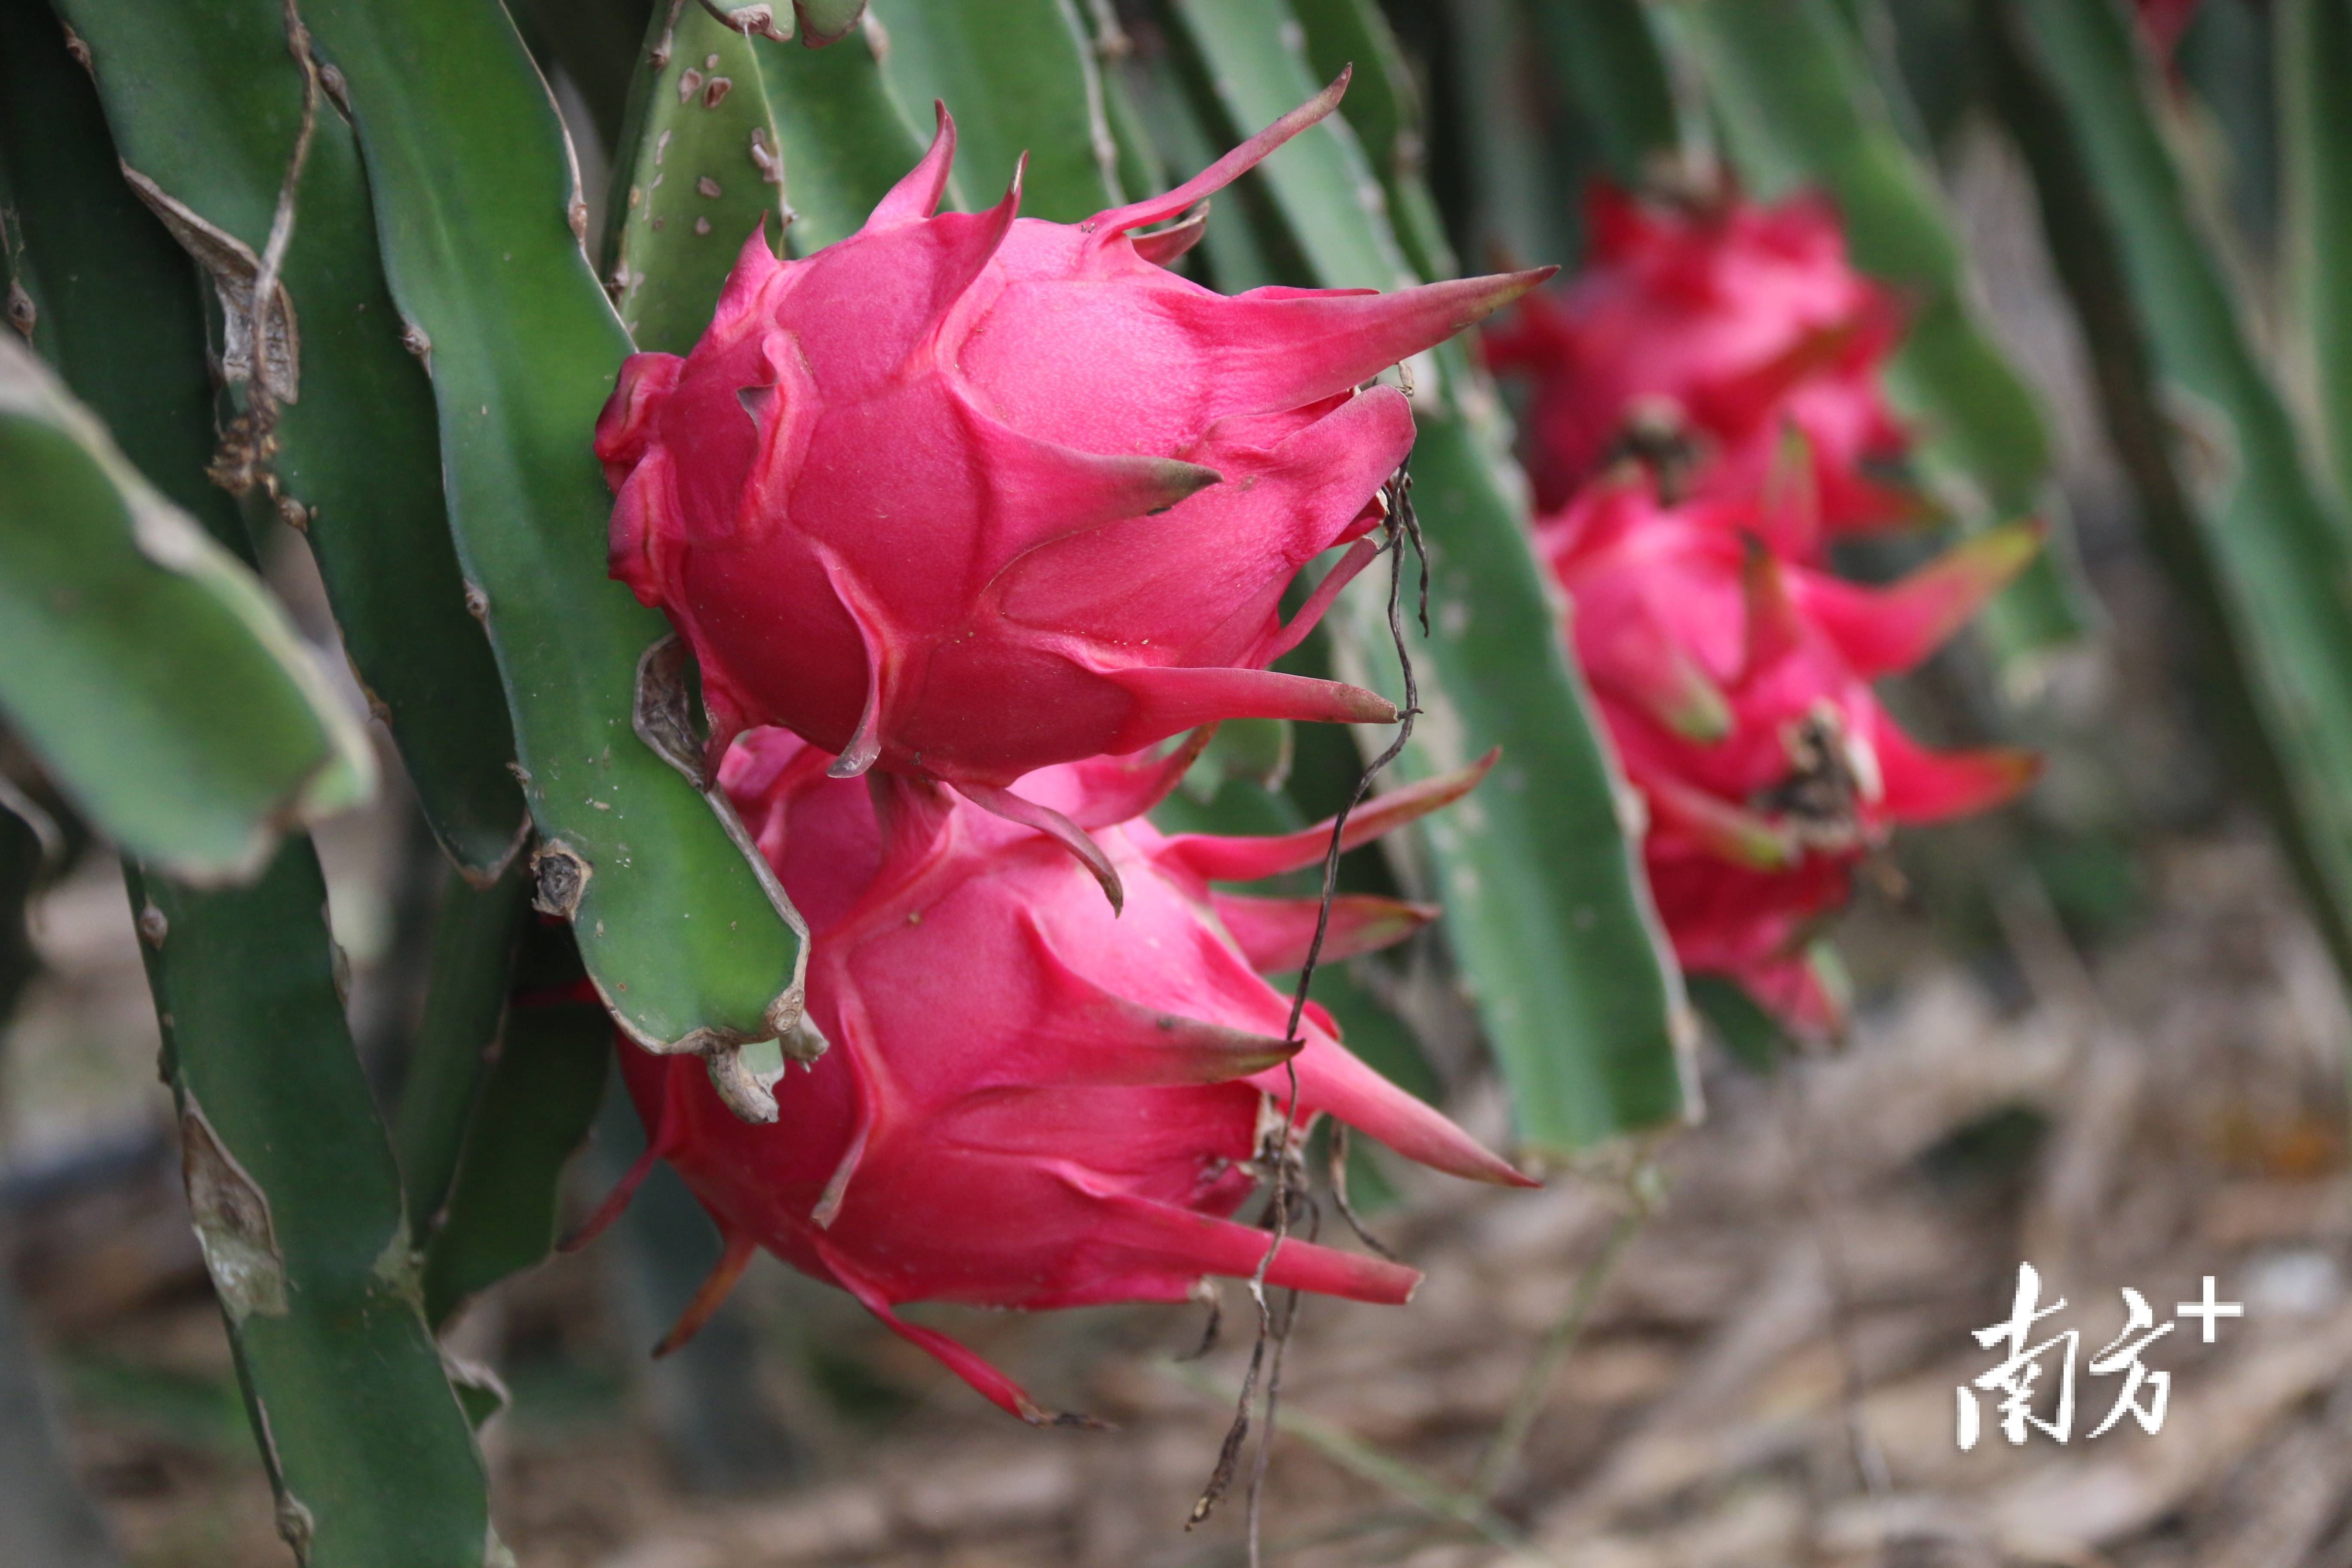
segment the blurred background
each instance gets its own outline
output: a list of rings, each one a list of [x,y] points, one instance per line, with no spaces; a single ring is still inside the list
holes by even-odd
[[[1907,219],[1856,205],[1915,174],[1955,244],[1951,294],[2031,391],[2047,430],[2053,594],[2080,635],[2040,639],[1999,616],[1883,693],[1914,733],[1948,744],[2006,740],[2046,757],[2033,793],[2000,814],[1899,837],[1834,931],[1853,1002],[1842,1040],[1801,1047],[1733,996],[1706,993],[1695,1120],[1554,1163],[1539,1194],[1474,1191],[1375,1155],[1360,1179],[1370,1226],[1430,1278],[1402,1311],[1310,1300],[1290,1343],[1262,1528],[1265,1557],[1303,1563],[1666,1565],[2103,1563],[2352,1568],[2352,1211],[2343,1072],[2352,1018],[2242,693],[2216,667],[2277,657],[2201,599],[2212,580],[2180,514],[2263,454],[2137,354],[2167,358],[2187,302],[2147,296],[2134,208],[2105,236],[2075,234],[2106,136],[2037,6],[1930,0],[1617,6],[1538,0],[1391,0],[1384,7],[1424,117],[1411,153],[1465,269],[1584,261],[1581,195],[1592,180],[1729,182],[1768,195],[1827,185],[1866,271]],[[444,1342],[502,1382],[511,1404],[485,1431],[499,1533],[529,1568],[756,1568],[793,1563],[1192,1565],[1241,1563],[1239,1505],[1186,1533],[1248,1352],[1246,1324],[1198,1360],[1199,1310],[1126,1308],[1028,1317],[921,1309],[1047,1400],[1115,1422],[1112,1433],[1020,1430],[843,1297],[761,1258],[709,1330],[665,1362],[646,1353],[709,1269],[718,1240],[680,1184],[660,1172],[603,1243],[518,1277],[472,1304]],[[0,1511],[56,1513],[87,1563],[195,1568],[281,1561],[271,1503],[184,1201],[154,1018],[121,876],[16,749],[0,764],[57,837],[0,814],[0,878],[31,888],[23,931],[0,931]],[[2289,6],[2208,0],[2135,11],[2147,108],[2234,331],[2313,430],[2326,393],[2302,269],[2331,254],[2295,222]],[[2029,1259],[2095,1350],[2122,1326],[2126,1285],[2164,1310],[2212,1276],[2247,1311],[2208,1345],[2180,1331],[2150,1354],[2174,1379],[2163,1433],[1956,1449],[1953,1390],[1991,1364],[1971,1332],[2002,1321]],[[355,1037],[380,1095],[397,1096],[431,951],[438,855],[388,744],[380,797],[318,830]],[[1359,981],[1386,1005],[1350,1041],[1496,1146],[1512,1125],[1440,929]],[[600,232],[618,98],[646,23],[643,6],[513,5],[562,107]],[[1150,111],[1204,68],[1170,6],[1094,0],[1074,10],[1107,78]],[[1636,144],[1601,36],[1627,16],[1655,33],[1674,115],[1672,160]],[[569,1212],[583,1215],[644,1145],[625,1097],[610,1094],[566,1180]],[[337,637],[308,550],[279,529],[266,572],[312,642]],[[1301,732],[1289,794],[1307,814],[1327,810],[1353,773],[1345,745]],[[1252,229],[1237,222],[1196,264],[1220,288],[1253,282]],[[1899,538],[1842,555],[1851,574],[1884,580],[1928,553]],[[1840,161],[1841,114],[1858,114],[1879,165]],[[883,0],[841,48],[884,48],[895,7]],[[1224,219],[1271,200],[1254,175]],[[1393,884],[1366,851],[1350,878]]]

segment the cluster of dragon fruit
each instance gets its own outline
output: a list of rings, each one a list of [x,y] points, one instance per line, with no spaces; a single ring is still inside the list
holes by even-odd
[[[1926,509],[1900,478],[1907,437],[1881,397],[1880,369],[1903,331],[1898,301],[1850,267],[1834,209],[1805,195],[1769,206],[1724,192],[1701,199],[1646,200],[1601,185],[1588,202],[1589,265],[1562,289],[1526,298],[1514,320],[1486,337],[1490,363],[1529,383],[1529,466],[1539,509],[1535,542],[1570,604],[1568,635],[1628,779],[1647,807],[1643,858],[1660,915],[1685,971],[1727,976],[1802,1037],[1822,1037],[1842,1027],[1843,995],[1822,959],[1819,935],[1893,827],[1980,811],[2007,801],[2032,778],[2033,759],[2011,750],[1933,752],[1906,737],[1874,698],[1871,681],[1919,665],[2032,557],[2040,537],[2031,522],[1981,532],[1888,586],[1864,586],[1832,574],[1828,553],[1838,540],[1916,524]]]
[[[725,1237],[724,1258],[670,1342],[707,1317],[758,1248],[843,1289],[1005,1410],[1034,1422],[1057,1419],[971,1350],[897,1310],[920,1300],[1019,1309],[1197,1299],[1217,1276],[1399,1304],[1418,1280],[1404,1265],[1254,1227],[1232,1217],[1296,1156],[1301,1129],[1325,1112],[1414,1161],[1478,1181],[1526,1184],[1511,1166],[1349,1054],[1326,1011],[1292,1005],[1264,976],[1302,965],[1318,906],[1228,889],[1323,858],[1329,826],[1272,840],[1160,833],[1146,817],[1222,719],[1393,722],[1396,710],[1370,690],[1272,671],[1391,526],[1384,491],[1414,437],[1408,398],[1376,377],[1525,293],[1541,273],[1440,283],[1389,294],[1270,288],[1225,298],[1166,268],[1202,231],[1202,201],[1334,107],[1344,80],[1172,192],[1069,226],[1018,217],[1019,179],[991,211],[938,213],[955,144],[945,110],[929,152],[852,237],[791,262],[752,236],[694,351],[630,358],[595,437],[614,489],[611,571],[668,618],[698,662],[714,773],[811,932],[806,1016],[828,1048],[778,1085],[773,1122],[739,1119],[697,1058],[621,1050],[650,1150],[677,1169]],[[1325,956],[1365,951],[1407,933],[1433,911],[1359,897],[1334,910]],[[1460,775],[1373,799],[1349,820],[1360,843],[1462,795],[1476,779]],[[1344,545],[1342,563],[1286,622],[1282,595],[1307,562]]]
[[[1875,388],[1899,312],[1846,265],[1832,216],[1815,202],[1652,208],[1610,190],[1594,198],[1591,266],[1557,296],[1532,271],[1379,292],[1266,288],[1227,298],[1168,269],[1203,230],[1204,199],[1335,107],[1345,79],[1179,188],[1070,226],[1018,216],[1020,180],[987,212],[938,212],[955,148],[952,120],[856,236],[793,262],[752,235],[693,352],[631,357],[595,434],[614,489],[610,567],[691,647],[709,724],[707,763],[811,932],[806,1021],[827,1048],[777,1087],[773,1121],[747,1120],[696,1058],[621,1050],[650,1147],[605,1217],[656,1159],[677,1168],[726,1238],[722,1262],[668,1342],[708,1318],[759,1248],[842,1289],[998,1405],[1032,1422],[1059,1419],[964,1345],[898,1312],[914,1300],[1026,1309],[1196,1299],[1219,1276],[1396,1304],[1418,1279],[1404,1265],[1241,1224],[1234,1215],[1294,1162],[1306,1126],[1325,1113],[1428,1167],[1500,1184],[1527,1178],[1349,1054],[1324,1009],[1294,1006],[1265,977],[1300,969],[1321,925],[1333,959],[1398,941],[1435,911],[1391,899],[1277,900],[1234,889],[1323,859],[1331,825],[1270,840],[1162,833],[1148,818],[1223,719],[1392,723],[1396,710],[1372,691],[1272,670],[1392,531],[1391,487],[1415,435],[1409,398],[1380,374],[1525,296],[1515,322],[1486,340],[1496,367],[1532,375],[1538,547],[1573,606],[1570,638],[1648,820],[1643,850],[1661,913],[1687,967],[1727,973],[1800,1026],[1832,1019],[1807,942],[1891,826],[1987,807],[2021,786],[2031,764],[2012,752],[1929,753],[1889,722],[1868,682],[1922,660],[2032,553],[2030,527],[1989,532],[1888,588],[1863,588],[1825,570],[1832,540],[1912,521],[1921,509],[1885,472],[1905,441]],[[1475,770],[1375,798],[1351,818],[1343,842],[1359,845],[1466,793]],[[1285,595],[1310,561],[1339,558],[1286,620]]]

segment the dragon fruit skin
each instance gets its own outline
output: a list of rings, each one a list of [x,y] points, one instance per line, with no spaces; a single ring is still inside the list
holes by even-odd
[[[1281,594],[1307,560],[1360,537],[1384,515],[1378,493],[1413,440],[1408,400],[1370,378],[1518,296],[1544,273],[1444,282],[1392,293],[1267,288],[1228,299],[1163,269],[1199,235],[1205,215],[1151,234],[1136,231],[1181,216],[1337,105],[1346,78],[1180,188],[1071,226],[1017,217],[1019,175],[998,207],[976,215],[934,213],[954,154],[953,125],[942,106],[931,149],[855,235],[801,261],[779,261],[756,233],[746,244],[705,336],[686,358],[650,353],[629,358],[597,428],[596,450],[617,493],[610,536],[612,574],[666,613],[698,657],[711,724],[711,759],[746,726],[781,724],[835,753],[845,777],[873,766],[951,783],[983,803],[1034,768],[1126,752],[1225,716],[1389,722],[1395,710],[1372,692],[1269,670],[1372,552],[1363,542],[1291,624],[1280,621]]]
[[[1528,296],[1514,319],[1487,331],[1485,348],[1495,369],[1534,378],[1529,467],[1541,509],[1556,510],[1607,465],[1634,422],[1659,409],[1714,448],[1698,481],[1706,493],[1757,494],[1769,487],[1790,432],[1804,440],[1822,531],[1843,533],[1903,522],[1919,510],[1912,496],[1867,477],[1870,461],[1900,457],[1906,438],[1879,394],[1877,370],[1899,336],[1903,320],[1892,295],[1849,267],[1838,218],[1824,198],[1802,194],[1769,206],[1731,196],[1704,206],[1671,207],[1643,202],[1602,182],[1588,193],[1589,263],[1563,290]],[[1819,545],[1810,541],[1797,552],[1811,560]]]
[[[1889,587],[1866,588],[1778,560],[1758,542],[1767,521],[1754,502],[1707,497],[1664,508],[1646,476],[1620,474],[1588,487],[1566,510],[1538,521],[1537,545],[1572,603],[1572,640],[1626,773],[1649,807],[1644,858],[1660,913],[1685,969],[1729,973],[1799,1026],[1819,1033],[1835,1023],[1801,951],[1815,924],[1844,903],[1852,871],[1897,824],[1925,823],[1988,809],[2011,797],[2035,776],[2033,757],[2004,749],[1938,754],[1910,742],[1877,702],[1868,681],[1920,663],[2032,557],[2039,530],[2024,523],[1979,534]]]
[[[1076,865],[1050,840],[965,804],[935,784],[877,773],[863,785],[825,776],[833,758],[777,729],[747,734],[729,756],[721,778],[813,931],[808,1006],[835,1048],[778,1089],[784,1113],[772,1126],[743,1123],[719,1100],[698,1064],[623,1048],[624,1073],[658,1153],[677,1168],[729,1237],[728,1261],[687,1325],[699,1321],[757,1246],[851,1293],[892,1329],[927,1349],[998,1405],[1034,1422],[1049,1418],[1013,1384],[960,1343],[897,1316],[897,1304],[924,1299],[1023,1309],[1185,1299],[1205,1275],[1249,1276],[1270,1237],[1228,1219],[1258,1183],[1249,1164],[1296,1072],[1299,1122],[1327,1110],[1422,1163],[1491,1183],[1530,1184],[1422,1102],[1389,1084],[1344,1050],[1329,1016],[1310,1005],[1295,1056],[1282,1038],[1289,1005],[1254,970],[1297,965],[1313,922],[1313,902],[1227,898],[1210,880],[1254,878],[1320,859],[1327,828],[1267,841],[1160,835],[1135,816],[1173,783],[1183,763],[1106,759],[1055,768],[1025,782],[1040,797],[1099,834],[1131,892],[1117,924]],[[1419,1277],[1404,1266],[1289,1238],[1270,1268],[1273,1283],[1377,1302],[1402,1302]],[[1336,912],[1331,954],[1361,950],[1407,932],[1433,911],[1359,898]],[[1467,790],[1475,775],[1400,792],[1365,807],[1349,837],[1357,843]]]

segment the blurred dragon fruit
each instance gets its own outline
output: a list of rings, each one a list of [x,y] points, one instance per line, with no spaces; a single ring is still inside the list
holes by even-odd
[[[782,1088],[780,1122],[752,1126],[722,1105],[698,1062],[622,1049],[625,1079],[651,1133],[650,1152],[677,1167],[727,1236],[726,1258],[669,1342],[698,1327],[758,1247],[843,1289],[1003,1408],[1034,1422],[1053,1419],[1003,1375],[954,1340],[898,1316],[898,1304],[930,1299],[1010,1309],[1186,1300],[1207,1276],[1250,1276],[1272,1238],[1228,1219],[1269,1171],[1295,1080],[1298,1125],[1326,1111],[1422,1163],[1483,1182],[1532,1184],[1430,1108],[1381,1079],[1346,1051],[1328,1014],[1309,1005],[1296,1047],[1284,1041],[1289,1003],[1258,974],[1299,967],[1315,926],[1316,901],[1234,897],[1211,884],[1262,878],[1322,858],[1328,826],[1270,840],[1159,834],[1139,816],[1171,787],[1193,755],[1096,759],[1033,774],[1024,787],[1102,837],[1131,891],[1117,922],[1066,857],[1045,837],[970,806],[933,781],[875,773],[862,784],[829,776],[834,758],[779,729],[747,733],[726,759],[721,780],[813,931],[809,1010],[835,1047]],[[1419,1276],[1393,1262],[1286,1238],[1266,1276],[1276,1285],[1401,1304]],[[1359,896],[1336,904],[1326,957],[1366,951],[1408,934],[1433,910]],[[1362,842],[1464,794],[1484,765],[1371,801],[1349,820],[1348,842]]]
[[[2150,52],[2169,75],[2177,71],[2176,58],[2180,41],[2194,20],[2200,0],[2136,0],[2135,7],[2140,31]]]
[[[1815,925],[1844,901],[1852,872],[1898,823],[1925,823],[1985,809],[2009,799],[2035,774],[2031,755],[2000,749],[1941,754],[1920,748],[1898,729],[1874,697],[1868,681],[1919,664],[2032,557],[2040,538],[2035,524],[2016,524],[1978,535],[1887,588],[1864,588],[1777,558],[1762,542],[1771,524],[1758,500],[1716,495],[1663,507],[1649,475],[1620,472],[1587,487],[1565,510],[1538,522],[1537,545],[1573,603],[1572,640],[1627,774],[1649,807],[1644,858],[1660,911],[1685,969],[1728,973],[1798,1029],[1819,1035],[1835,1027],[1836,1003],[1820,985],[1803,951]]]
[[[1346,77],[1177,189],[1071,226],[1016,217],[1021,179],[989,212],[935,214],[956,144],[944,107],[931,150],[852,237],[802,261],[778,261],[758,234],[746,243],[708,332],[688,356],[633,355],[599,423],[596,447],[618,496],[610,528],[611,573],[669,616],[699,660],[714,761],[746,726],[779,724],[838,754],[836,776],[882,770],[949,783],[971,802],[1088,847],[1006,786],[1045,765],[1135,751],[1202,723],[1239,716],[1389,722],[1395,710],[1371,691],[1270,670],[1374,552],[1365,535],[1385,514],[1381,490],[1414,438],[1407,398],[1370,378],[1515,299],[1547,273],[1443,282],[1392,293],[1267,288],[1228,299],[1164,270],[1202,231],[1206,212],[1163,228],[1337,106]],[[1351,540],[1357,544],[1286,624],[1279,602],[1302,563]]]
[[[1849,532],[1902,522],[1920,510],[1915,496],[1867,470],[1901,458],[1906,438],[1878,391],[1878,369],[1901,332],[1901,314],[1889,293],[1849,267],[1837,215],[1823,198],[1803,194],[1768,206],[1732,195],[1673,206],[1598,183],[1587,197],[1588,263],[1564,290],[1528,296],[1511,322],[1488,331],[1485,347],[1495,369],[1533,377],[1529,465],[1542,509],[1556,509],[1621,455],[1686,454],[1658,464],[1672,483],[1688,476],[1701,493],[1749,494],[1794,482],[1809,487],[1817,537],[1773,542],[1788,555],[1818,559],[1823,533]]]

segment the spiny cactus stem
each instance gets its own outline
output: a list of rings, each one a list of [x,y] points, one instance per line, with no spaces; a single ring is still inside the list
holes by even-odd
[[[656,42],[646,57],[648,65],[656,73],[667,68],[674,48],[676,28],[686,0],[669,0],[662,30]]]
[[[270,227],[257,263],[247,309],[247,333],[254,349],[246,414],[231,422],[211,470],[213,479],[234,493],[242,494],[258,481],[275,486],[261,470],[277,450],[273,433],[278,416],[278,399],[267,365],[268,321],[276,304],[283,266],[293,237],[299,187],[315,134],[321,76],[295,0],[282,0],[288,49],[303,74],[303,100],[297,134],[278,192]]]
[[[1133,42],[1121,25],[1112,0],[1087,0],[1095,32],[1095,49],[1098,59],[1106,64],[1115,64],[1133,53]]]
[[[717,0],[701,0],[704,9],[721,25],[748,37],[756,35],[778,43],[792,42],[793,16],[789,0],[774,0],[774,4],[740,5],[732,9]],[[784,5],[783,25],[780,25],[775,13],[775,5]]]

